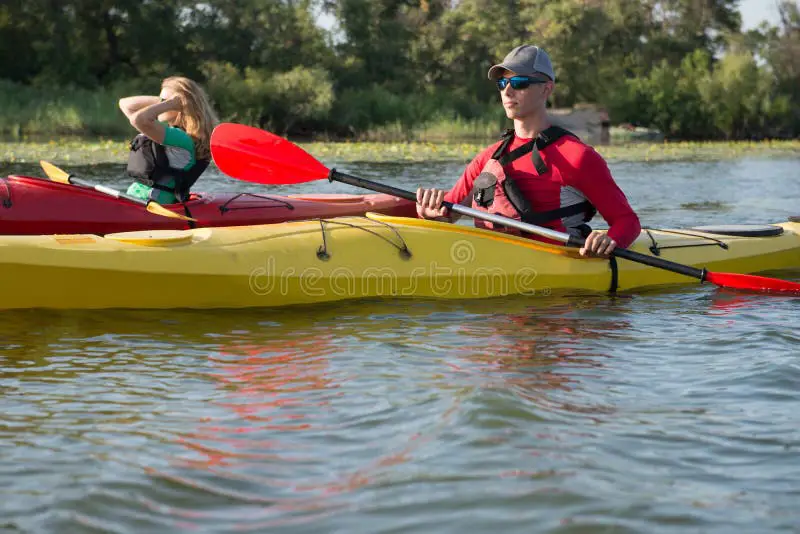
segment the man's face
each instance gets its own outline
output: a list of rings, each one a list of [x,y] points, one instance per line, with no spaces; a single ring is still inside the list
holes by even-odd
[[[514,89],[511,84],[506,85],[500,92],[502,103],[508,118],[514,120],[523,119],[542,112],[546,109],[546,102],[552,92],[554,84],[543,75],[536,75],[531,77],[542,80],[547,80],[546,83],[532,84],[523,89]],[[511,71],[505,70],[500,77],[508,79],[518,75]]]

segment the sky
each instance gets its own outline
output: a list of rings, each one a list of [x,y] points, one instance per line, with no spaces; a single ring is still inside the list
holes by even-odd
[[[777,5],[777,0],[740,0],[740,9],[742,16],[742,30],[748,30],[757,27],[761,22],[765,20],[774,25],[778,24],[779,20]]]

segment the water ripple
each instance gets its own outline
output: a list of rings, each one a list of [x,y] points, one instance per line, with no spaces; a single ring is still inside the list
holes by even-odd
[[[529,299],[516,297],[464,302],[370,300],[288,310],[131,312],[7,312],[0,323],[0,387],[3,401],[0,446],[0,530],[12,532],[419,532],[797,532],[800,468],[796,460],[800,441],[797,299],[743,294],[696,286],[622,296],[587,295]],[[688,164],[614,164],[625,190],[653,225],[763,222],[783,217],[800,191],[796,179],[751,183],[768,162],[746,161]],[[426,179],[433,185],[446,185],[462,166],[360,166],[374,178],[391,171],[401,187]],[[723,184],[698,196],[697,173]],[[794,161],[774,164],[787,177]]]

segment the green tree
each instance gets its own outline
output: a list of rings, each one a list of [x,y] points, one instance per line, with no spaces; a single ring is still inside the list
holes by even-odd
[[[787,135],[800,135],[800,6],[796,1],[788,0],[783,0],[780,5],[781,25],[772,33],[766,54],[770,66],[777,80],[778,91],[788,99],[788,107],[790,111],[785,115],[786,121],[782,128]]]
[[[766,125],[771,98],[771,81],[765,70],[758,66],[752,54],[741,51],[735,51],[727,54],[716,64],[705,94],[706,103],[711,112],[715,126],[721,135],[728,139],[754,137]]]
[[[327,46],[325,32],[316,26],[311,11],[313,4],[312,0],[241,0],[234,2],[227,0],[209,0],[202,3],[194,2],[192,7],[183,13],[189,36],[189,51],[196,61],[220,61],[232,64],[239,68],[265,68],[274,72],[285,72],[297,66],[328,66],[333,56]]]
[[[800,11],[797,0],[780,0],[781,23],[743,33],[736,0],[235,0],[5,0],[0,3],[0,74],[5,80],[0,88],[31,117],[48,115],[41,110],[64,106],[58,95],[80,93],[84,103],[92,102],[89,91],[103,92],[103,107],[120,92],[153,90],[161,77],[173,74],[188,75],[208,85],[224,117],[287,132],[314,128],[355,133],[383,124],[408,133],[427,120],[476,118],[503,121],[496,88],[486,77],[487,70],[515,46],[526,42],[543,46],[554,59],[558,85],[551,104],[561,107],[589,101],[610,107],[612,119],[659,127],[669,136],[688,138],[781,136],[800,135]],[[316,13],[321,9],[335,16],[341,31],[333,35],[316,26]],[[36,86],[37,104],[24,104],[26,85]]]
[[[643,4],[649,9],[652,23],[652,28],[647,40],[654,45],[647,50],[650,55],[655,54],[675,65],[679,64],[685,56],[700,48],[712,54],[721,52],[724,48],[726,34],[739,32],[741,25],[741,15],[738,8],[739,0],[644,0]]]
[[[418,35],[415,49],[416,61],[425,68],[419,75],[425,86],[446,88],[453,93],[455,98],[469,98],[483,102],[497,101],[497,89],[486,79],[486,74],[491,65],[501,60],[506,53],[523,40],[524,30],[520,15],[521,2],[514,0],[463,0],[454,7],[443,10],[437,18],[426,25]]]
[[[192,63],[183,52],[180,28],[175,26],[185,0],[165,0],[158,2],[145,2],[129,0],[34,0],[19,2],[15,1],[7,5],[11,13],[13,46],[23,51],[20,59],[11,63],[23,62],[34,67],[27,72],[14,78],[46,84],[72,84],[90,87],[107,84],[122,78],[147,75],[155,71],[160,75],[171,69],[191,69]],[[152,68],[160,64],[161,68]]]
[[[0,4],[0,65],[2,65],[2,77],[19,82],[30,82],[38,73],[43,68],[31,37],[35,35],[36,21],[35,11],[36,6],[31,2],[23,0],[7,0]]]
[[[325,2],[325,8],[336,16],[346,39],[335,46],[337,53],[341,59],[338,81],[343,89],[376,84],[385,85],[396,91],[412,90],[416,85],[414,78],[415,72],[410,52],[416,34],[432,16],[436,17],[437,5],[424,0],[341,0]]]

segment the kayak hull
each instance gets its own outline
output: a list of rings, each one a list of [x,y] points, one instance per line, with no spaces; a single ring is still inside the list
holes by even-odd
[[[155,215],[145,210],[143,206],[87,188],[55,182],[45,179],[27,176],[13,175],[0,179],[0,235],[89,234],[104,234],[141,230],[190,229],[190,222]],[[291,195],[286,196],[249,193],[197,193],[186,204],[164,205],[169,209],[182,215],[188,215],[195,219],[194,228],[255,225],[316,218],[361,215],[369,211],[398,216],[415,217],[415,203],[384,194],[351,195],[341,194]]]
[[[132,232],[109,235],[0,236],[0,289],[2,308],[224,308],[285,306],[371,297],[473,299],[519,294],[540,297],[563,291],[608,292],[612,277],[608,260],[580,258],[575,250],[461,225],[370,214],[366,217],[352,217],[244,227]],[[782,235],[767,237],[722,236],[696,232],[689,236],[654,230],[644,233],[630,248],[649,255],[653,240],[660,246],[658,257],[719,272],[749,273],[800,268],[800,223],[781,223]],[[629,292],[649,287],[700,283],[695,279],[621,259],[618,263],[618,291]]]

